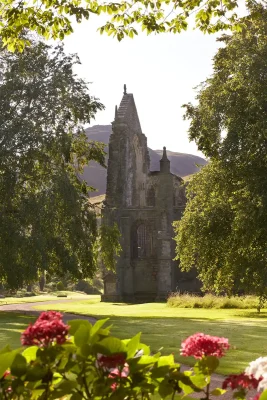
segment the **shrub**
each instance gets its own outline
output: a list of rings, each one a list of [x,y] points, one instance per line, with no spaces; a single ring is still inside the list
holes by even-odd
[[[75,287],[75,290],[83,292],[87,294],[100,294],[101,292],[89,282],[85,280],[79,280]]]
[[[167,301],[167,305],[171,307],[184,308],[201,308],[212,309],[210,308],[219,309],[249,309],[258,308],[259,303],[259,299],[255,296],[233,296],[229,297],[225,296],[215,296],[211,294],[207,294],[202,297],[196,295],[175,293],[171,293]]]
[[[103,327],[107,320],[97,321],[93,327],[88,320],[77,320],[69,321],[68,325],[63,322],[61,313],[53,311],[42,313],[33,325],[29,325],[22,335],[21,340],[26,349],[11,350],[8,345],[0,351],[0,399],[9,400],[36,399],[43,400],[56,399],[87,400],[91,399],[138,400],[147,400],[156,395],[163,399],[171,395],[173,399],[176,394],[189,395],[195,392],[199,393],[205,400],[209,400],[212,395],[218,396],[225,393],[229,386],[234,392],[234,398],[245,399],[248,391],[259,387],[264,390],[267,385],[267,372],[265,377],[267,358],[261,358],[250,364],[245,373],[238,375],[231,375],[225,379],[222,389],[210,390],[210,384],[211,374],[215,372],[219,364],[219,360],[229,348],[229,344],[226,338],[215,337],[198,333],[189,337],[182,343],[181,354],[185,356],[192,356],[197,360],[193,369],[182,372],[179,364],[175,363],[173,355],[163,356],[159,353],[151,355],[149,347],[140,342],[140,333],[128,340],[123,340],[110,336],[110,327]]]
[[[23,295],[26,297],[31,297],[36,296],[36,293],[34,292],[27,292]]]
[[[63,291],[65,289],[64,284],[60,281],[59,281],[56,286],[57,290],[59,291]]]

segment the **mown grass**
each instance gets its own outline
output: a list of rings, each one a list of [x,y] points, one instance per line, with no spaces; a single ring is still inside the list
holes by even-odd
[[[4,347],[8,344],[13,348],[17,348],[21,346],[20,341],[21,332],[27,327],[29,323],[33,322],[37,317],[33,317],[24,315],[12,312],[0,312],[0,349]],[[159,400],[160,396],[156,394],[153,397],[154,400]],[[177,400],[181,399],[181,396],[175,395],[174,399]],[[185,396],[187,397],[183,397],[184,400],[193,400],[192,398]],[[173,396],[169,396],[167,399],[171,400]]]
[[[13,304],[30,303],[49,301],[59,300],[60,298],[57,296],[63,295],[67,296],[66,299],[69,300],[76,299],[76,300],[80,299],[84,299],[85,297],[89,299],[93,298],[94,299],[100,299],[100,295],[87,295],[84,293],[75,292],[67,291],[54,291],[56,292],[51,292],[46,294],[42,294],[33,296],[17,297],[10,297],[0,298],[0,306],[3,305]]]
[[[15,313],[13,312],[0,312],[0,349],[9,344],[13,348],[21,346],[20,340],[21,332],[26,328],[28,324],[36,319],[36,317],[33,317]]]
[[[253,310],[219,309],[190,309],[172,308],[163,303],[132,304],[112,303],[101,303],[97,300],[53,304],[50,309],[104,318],[108,317],[113,325],[112,333],[121,338],[128,338],[142,331],[142,341],[150,346],[152,352],[156,352],[161,348],[163,354],[174,353],[176,361],[193,366],[194,360],[190,358],[180,357],[180,344],[185,338],[197,332],[201,332],[212,335],[227,337],[232,347],[222,360],[218,372],[224,374],[241,372],[247,365],[251,361],[262,355],[267,355],[266,337],[267,333],[267,312],[265,311],[259,314]],[[38,309],[47,309],[47,306],[38,306]]]
[[[170,307],[185,308],[193,308],[216,309],[257,309],[259,303],[259,299],[255,296],[233,296],[229,297],[225,296],[216,296],[209,294],[204,295],[203,297],[190,294],[173,293],[169,297],[166,304]]]

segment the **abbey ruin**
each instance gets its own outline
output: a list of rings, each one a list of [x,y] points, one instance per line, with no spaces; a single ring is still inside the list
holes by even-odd
[[[170,165],[165,146],[158,171],[150,171],[150,160],[147,145],[147,139],[142,131],[135,104],[133,94],[128,94],[125,87],[123,96],[120,106],[116,110],[109,145],[109,154],[106,197],[102,216],[105,223],[110,224],[117,223],[121,233],[121,241],[122,251],[117,263],[116,274],[107,273],[104,279],[104,293],[101,297],[103,301],[143,302],[147,301],[164,300],[171,291],[183,291],[194,292],[199,291],[200,285],[193,272],[189,273],[180,272],[177,261],[173,260],[175,256],[175,245],[172,226],[173,221],[180,219],[186,203],[185,192],[182,179],[170,172]]]

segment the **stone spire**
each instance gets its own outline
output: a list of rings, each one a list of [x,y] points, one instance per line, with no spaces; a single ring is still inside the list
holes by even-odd
[[[118,108],[116,104],[115,109],[115,118],[114,119],[116,120],[118,116]]]
[[[164,145],[163,149],[163,153],[162,158],[160,161],[160,172],[165,173],[170,173],[170,162],[167,156],[166,148]]]
[[[115,120],[114,122],[119,124],[122,123],[127,125],[133,132],[137,133],[142,134],[142,131],[134,99],[133,94],[129,93],[127,93],[127,89],[125,84],[124,87],[124,92],[120,105],[115,112]]]

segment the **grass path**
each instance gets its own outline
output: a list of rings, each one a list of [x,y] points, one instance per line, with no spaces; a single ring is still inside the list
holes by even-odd
[[[190,365],[194,363],[193,359],[181,357],[179,353],[181,341],[193,333],[200,332],[212,335],[228,337],[232,347],[226,357],[222,359],[220,368],[218,372],[224,374],[241,372],[249,362],[262,355],[267,355],[266,337],[267,333],[267,314],[266,310],[259,314],[252,310],[246,310],[184,309],[167,307],[165,303],[135,304],[107,303],[100,303],[96,296],[88,301],[81,301],[62,304],[58,303],[49,308],[61,311],[95,316],[99,318],[109,317],[113,326],[112,330],[113,334],[121,338],[128,338],[141,331],[143,342],[148,344],[153,352],[162,347],[162,354],[174,353],[176,361]],[[37,310],[48,308],[40,305]]]

